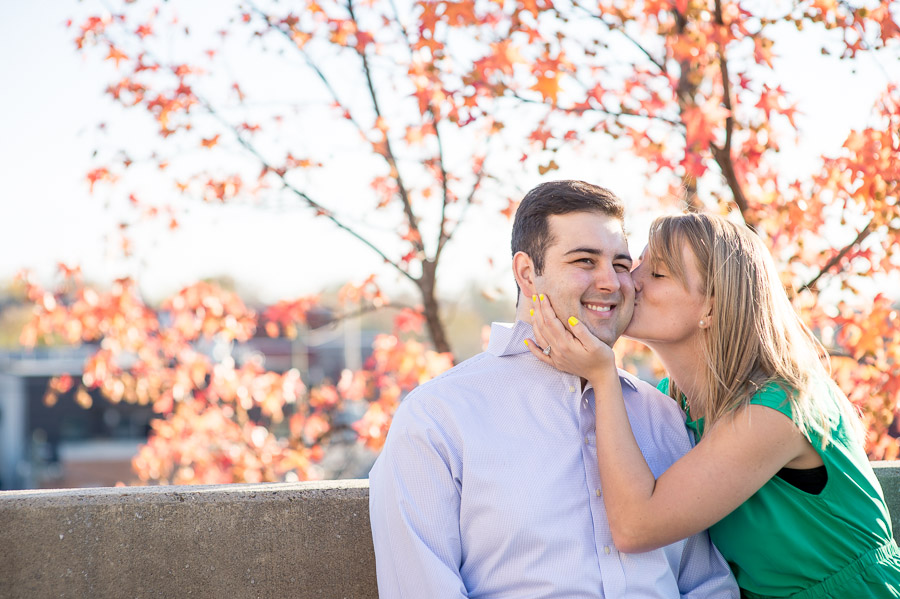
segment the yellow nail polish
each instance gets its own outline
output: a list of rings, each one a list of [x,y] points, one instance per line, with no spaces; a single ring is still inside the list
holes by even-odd
[[[529,346],[529,343],[527,339],[525,340],[524,341],[525,345],[528,346]]]
[[[540,294],[540,300],[543,301],[544,301],[545,298],[544,294]]]
[[[537,300],[537,295],[533,295],[532,298],[533,302],[536,302]]]
[[[578,324],[579,322],[577,318],[573,316],[569,318],[568,321],[571,326],[574,326]]]
[[[534,316],[534,309],[530,309],[530,315],[533,316]]]

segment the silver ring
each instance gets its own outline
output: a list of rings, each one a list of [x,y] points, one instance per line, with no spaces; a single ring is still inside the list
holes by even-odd
[[[550,347],[549,343],[543,351],[543,353],[545,356],[549,356],[551,352],[551,345]]]

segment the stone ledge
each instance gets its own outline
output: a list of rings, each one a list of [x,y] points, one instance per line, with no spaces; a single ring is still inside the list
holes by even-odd
[[[182,502],[188,500],[199,502],[220,501],[268,501],[273,499],[296,498],[335,497],[342,498],[359,497],[368,498],[368,481],[363,479],[308,482],[175,486],[109,487],[66,489],[15,490],[0,492],[0,510],[5,503],[26,501],[33,506],[69,505],[74,501],[89,498],[92,503],[105,504],[136,502]]]
[[[216,599],[271,597],[373,599],[377,597],[369,522],[367,481],[178,487],[146,487],[0,492],[0,596],[12,598],[74,597],[83,598],[207,597]]]
[[[368,480],[302,483],[41,490],[0,492],[0,595],[4,598],[117,598],[181,597],[218,598],[378,599],[368,515]],[[893,518],[895,537],[900,519],[900,462],[874,462]]]

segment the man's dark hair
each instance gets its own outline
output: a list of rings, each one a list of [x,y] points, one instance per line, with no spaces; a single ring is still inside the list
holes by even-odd
[[[573,180],[560,180],[540,184],[527,193],[521,202],[515,214],[512,232],[511,247],[513,256],[521,250],[531,258],[537,276],[543,273],[545,253],[548,247],[556,241],[551,235],[548,216],[577,212],[598,212],[624,221],[624,205],[618,197],[607,189],[581,181]]]

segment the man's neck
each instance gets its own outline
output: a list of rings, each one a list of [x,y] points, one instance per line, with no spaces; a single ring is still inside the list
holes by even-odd
[[[530,313],[532,306],[532,302],[530,298],[526,298],[520,293],[516,307],[515,318],[524,322],[531,324],[532,320]]]

